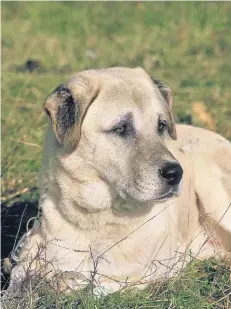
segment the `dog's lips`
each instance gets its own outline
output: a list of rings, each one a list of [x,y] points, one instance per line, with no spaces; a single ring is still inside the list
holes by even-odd
[[[153,202],[154,203],[159,202],[163,202],[170,198],[179,196],[180,192],[177,192],[181,190],[176,190],[170,189],[170,190],[163,194],[158,197],[153,198],[149,199],[145,200],[147,199],[136,201],[138,200],[131,197],[132,196],[127,195],[125,199],[128,200],[132,201],[130,202],[140,203],[144,205],[148,204],[148,205]]]
[[[170,198],[174,196],[178,196],[171,188],[168,192],[162,195],[161,196],[154,199],[155,202],[161,201],[165,201],[165,200]]]
[[[144,204],[152,202],[163,202],[170,198],[177,197],[180,195],[182,189],[182,185],[183,181],[182,179],[179,184],[171,188],[166,192],[156,197],[151,198],[147,199],[138,199],[128,192],[125,188],[119,188],[118,192],[119,192],[120,197],[124,200],[129,201],[132,203],[138,203],[136,202],[143,204],[144,202]]]
[[[166,193],[155,199],[155,201],[165,201],[165,200],[175,196],[176,197],[178,197],[180,195],[182,187],[182,179],[179,184],[180,185],[175,186],[177,187],[172,188]]]

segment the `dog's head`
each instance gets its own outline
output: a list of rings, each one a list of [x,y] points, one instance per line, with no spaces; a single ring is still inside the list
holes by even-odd
[[[166,140],[171,139],[176,139],[176,133],[174,121],[171,110],[172,97],[170,88],[161,82],[149,76],[143,69],[111,68],[103,70],[87,70],[72,76],[67,83],[58,87],[48,98],[45,104],[45,109],[51,120],[53,132],[56,140],[57,150],[64,154],[68,165],[68,155],[72,158],[69,165],[73,164],[73,157],[81,157],[83,165],[90,169],[108,186],[112,188],[121,198],[135,201],[140,203],[150,201],[161,201],[178,194],[183,171],[180,165],[166,147]]]

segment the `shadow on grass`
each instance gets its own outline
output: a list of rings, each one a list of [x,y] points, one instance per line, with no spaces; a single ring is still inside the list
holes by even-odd
[[[4,258],[8,257],[14,247],[22,236],[27,230],[27,224],[30,218],[37,216],[38,210],[38,201],[34,200],[32,201],[25,201],[15,202],[10,208],[6,203],[2,203],[1,208],[1,270],[2,268],[1,275],[1,289],[6,289],[8,285],[9,278],[9,274],[3,272],[3,262]],[[33,221],[31,221],[28,226],[28,228],[31,228],[33,224]]]

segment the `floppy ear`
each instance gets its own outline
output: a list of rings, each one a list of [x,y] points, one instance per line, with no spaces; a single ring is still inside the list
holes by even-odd
[[[57,140],[61,146],[67,146],[68,149],[72,145],[67,145],[70,134],[75,124],[78,120],[80,115],[80,105],[73,97],[70,90],[64,85],[60,85],[54,90],[52,94],[49,95],[45,103],[44,108],[51,120],[53,130]]]
[[[167,104],[168,104],[171,109],[172,107],[172,92],[170,87],[159,80],[158,80],[153,77],[152,78],[153,82],[155,83],[159,90],[162,96],[165,100]]]
[[[75,150],[79,142],[81,134],[81,126],[85,116],[89,107],[97,97],[99,90],[99,86],[96,80],[92,78],[91,79],[78,73],[70,77],[66,85],[59,85],[48,97],[45,103],[44,108],[51,120],[53,131],[61,147],[67,152],[71,152]]]
[[[172,107],[172,93],[171,88],[162,82],[153,77],[151,78],[154,83],[159,91],[159,92],[161,96],[165,102],[166,111],[168,118],[168,131],[171,138],[175,140],[177,139],[177,136],[175,127],[175,123],[171,109]]]

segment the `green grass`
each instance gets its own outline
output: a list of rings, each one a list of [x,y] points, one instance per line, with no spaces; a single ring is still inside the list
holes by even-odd
[[[228,269],[222,261],[209,260],[201,263],[193,262],[177,277],[155,283],[148,288],[142,291],[132,290],[126,290],[105,296],[97,299],[85,291],[77,292],[67,295],[63,293],[57,293],[49,287],[49,283],[46,283],[40,279],[33,286],[33,292],[31,295],[27,289],[27,294],[20,298],[20,309],[84,309],[142,309],[146,308],[165,309],[230,309],[231,303],[231,290],[229,280],[229,273]],[[17,305],[11,303],[7,309],[15,309]]]
[[[117,65],[130,67],[139,66],[143,67],[152,75],[170,85],[174,96],[174,113],[177,120],[181,120],[191,116],[195,125],[207,126],[198,115],[192,114],[192,102],[200,102],[205,105],[214,123],[215,130],[231,140],[231,93],[230,89],[231,37],[231,3],[226,2],[74,2],[2,2],[2,198],[12,204],[19,194],[22,199],[38,199],[37,185],[37,176],[41,160],[43,139],[47,120],[42,108],[45,98],[56,86],[66,80],[73,72],[88,68],[99,68]],[[159,296],[149,291],[136,294],[115,295],[94,304],[89,297],[86,301],[88,305],[77,308],[112,308],[227,308],[219,303],[211,304],[224,296],[227,282],[225,273],[220,283],[212,284],[202,270],[200,274],[191,271],[190,276],[174,283],[168,281]],[[39,68],[30,73],[24,65],[28,59],[39,61]],[[21,196],[22,189],[27,192]]]

